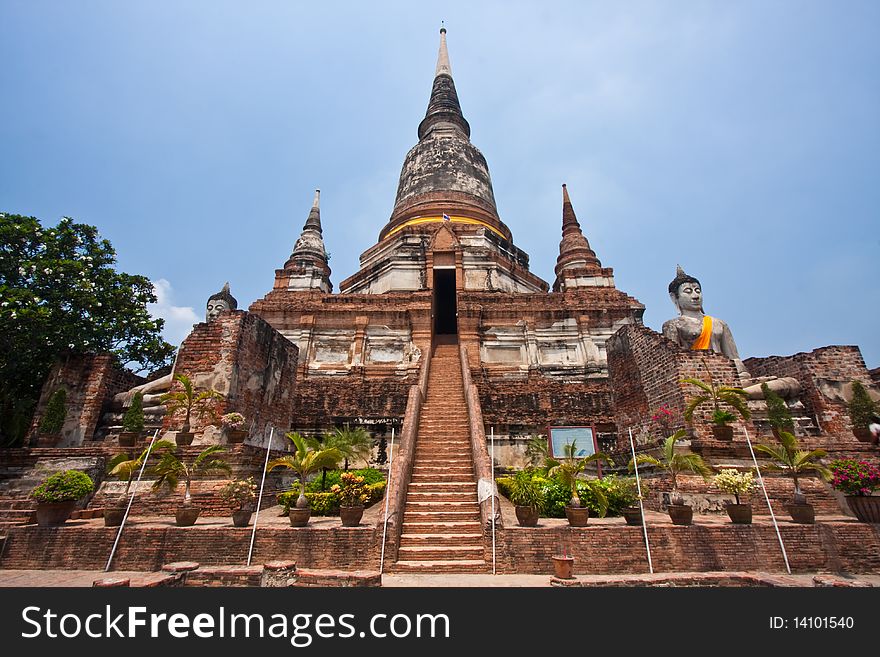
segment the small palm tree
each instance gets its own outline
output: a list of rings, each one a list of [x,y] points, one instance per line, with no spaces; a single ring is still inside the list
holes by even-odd
[[[675,444],[686,436],[686,430],[680,429],[664,440],[659,458],[646,454],[641,454],[630,460],[628,466],[630,471],[634,470],[636,464],[653,466],[666,472],[672,478],[672,489],[670,497],[671,504],[681,504],[682,500],[678,490],[677,476],[685,472],[691,472],[699,475],[706,479],[711,475],[712,471],[699,454],[693,453],[680,453],[675,451]]]
[[[220,393],[214,390],[206,390],[197,392],[190,378],[184,374],[175,374],[174,379],[182,384],[183,390],[167,392],[160,397],[160,401],[164,404],[169,415],[173,414],[181,410],[185,411],[185,418],[182,427],[182,433],[189,433],[191,416],[194,411],[200,418],[206,416],[213,417],[215,412],[212,401],[224,398]]]
[[[572,495],[569,506],[575,508],[580,508],[582,504],[577,491],[578,475],[583,472],[589,463],[603,461],[611,465],[614,465],[608,455],[600,451],[582,458],[577,456],[576,440],[564,445],[564,454],[562,462],[548,457],[546,461],[549,477],[558,475],[562,484],[570,488]],[[591,480],[584,480],[585,484],[591,487],[600,510],[600,516],[604,516],[608,505],[607,498],[599,488],[592,485]]]
[[[153,444],[151,451],[149,446],[136,458],[132,459],[128,454],[124,453],[117,454],[107,465],[107,474],[117,477],[120,481],[126,480],[126,487],[123,496],[127,498],[134,476],[141,468],[148,455],[156,452],[174,448],[175,444],[170,441],[164,440],[159,440]]]
[[[205,474],[215,472],[231,473],[231,466],[222,458],[216,458],[216,455],[226,450],[218,445],[213,445],[206,448],[189,464],[176,455],[177,445],[169,442],[170,448],[165,452],[157,465],[152,470],[152,474],[157,477],[152,487],[157,491],[165,484],[170,490],[174,490],[181,478],[185,481],[184,503],[189,503],[191,499],[191,482],[193,477],[199,474]]]
[[[336,447],[317,449],[298,433],[292,432],[285,435],[293,442],[296,449],[293,454],[277,458],[270,461],[267,466],[267,471],[271,471],[277,467],[291,468],[298,476],[300,481],[300,494],[297,499],[295,506],[302,509],[310,507],[305,494],[305,488],[308,477],[325,468],[335,468],[344,457],[341,451]]]
[[[349,460],[362,459],[367,466],[372,452],[373,442],[369,433],[362,427],[350,428],[347,424],[342,428],[337,428],[323,443],[323,448],[336,448],[343,454],[344,470],[349,470]]]
[[[696,395],[689,400],[683,414],[686,421],[691,424],[696,409],[704,403],[711,402],[713,407],[712,422],[717,425],[723,426],[735,419],[732,413],[724,409],[721,405],[726,405],[735,409],[743,419],[748,420],[751,414],[747,404],[748,394],[740,388],[725,386],[716,386],[704,359],[703,363],[706,368],[709,379],[708,383],[696,378],[685,378],[680,381],[696,386],[703,392]]]
[[[548,442],[545,436],[540,435],[530,436],[526,444],[525,455],[530,466],[535,467],[542,467],[547,468],[547,463],[549,456]]]
[[[799,478],[809,472],[816,472],[823,480],[828,481],[831,477],[831,471],[818,461],[827,455],[826,451],[822,449],[807,451],[801,449],[795,436],[785,431],[780,431],[778,440],[780,444],[775,446],[760,444],[754,445],[754,450],[759,452],[773,459],[774,463],[762,465],[762,470],[782,472],[793,478],[795,491],[793,500],[795,504],[806,504],[806,498],[800,489]]]

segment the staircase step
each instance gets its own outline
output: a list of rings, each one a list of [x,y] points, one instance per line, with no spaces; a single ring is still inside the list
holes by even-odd
[[[478,533],[411,533],[411,534],[401,534],[400,546],[424,546],[428,545],[433,546],[450,545],[454,546],[467,545],[477,545],[482,546],[482,535]]]
[[[458,502],[476,504],[477,497],[473,491],[449,491],[417,492],[410,489],[407,494],[407,502],[426,502],[430,503],[447,502]]]
[[[460,521],[462,520],[446,521],[417,520],[413,522],[408,523],[403,533],[406,534],[433,534],[482,533],[481,521],[477,520]]]
[[[403,519],[403,531],[410,531],[407,523],[412,522],[434,523],[439,522],[480,522],[480,512],[454,511],[406,511],[405,509]]]
[[[490,571],[490,567],[484,560],[465,560],[409,561],[398,561],[390,565],[389,571],[399,573],[486,573]]]
[[[441,545],[437,546],[400,546],[398,554],[398,560],[411,561],[442,560],[449,561],[472,560],[482,560],[484,553],[482,545],[446,546]]]
[[[411,482],[409,491],[414,492],[441,492],[445,491],[454,492],[471,492],[476,493],[476,483],[472,481],[444,481],[442,482]]]
[[[414,473],[411,479],[411,483],[441,483],[450,481],[450,479],[459,480],[463,478],[467,474],[472,478],[474,477],[473,473],[451,473],[433,471],[429,473]]]

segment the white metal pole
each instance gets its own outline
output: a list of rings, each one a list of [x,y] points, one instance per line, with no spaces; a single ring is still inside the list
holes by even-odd
[[[639,498],[640,509],[642,520],[643,531],[649,569],[650,574],[654,573],[650,548],[647,531],[645,514],[640,483],[640,477],[637,464],[633,438],[631,428],[629,428],[629,437],[631,445],[632,455],[637,485],[637,490]]]
[[[492,479],[491,500],[492,546],[492,570],[494,576],[496,573],[496,530],[495,526],[496,522],[495,515],[495,485],[496,487],[494,476],[494,426],[490,428],[491,441],[490,439],[491,450],[490,455]]]
[[[380,560],[380,576],[382,575],[384,566],[385,545],[387,532],[388,512],[390,496],[390,491],[394,451],[394,446],[395,430],[392,426],[391,443],[391,447],[388,470],[388,478],[386,486],[385,503],[385,512],[383,524],[383,531]]]
[[[264,488],[267,467],[273,439],[274,435],[274,425],[270,431],[270,437],[267,446],[266,457],[263,470],[259,495],[256,509],[247,561],[247,565],[251,566],[252,555],[260,509]]]
[[[771,517],[778,539],[788,574],[792,573],[784,544],[772,506],[769,499],[761,472],[755,456],[747,429],[743,426],[746,438],[758,477]]]
[[[118,531],[110,554],[105,568],[105,572],[109,572],[112,560],[114,556],[132,504],[147,461],[151,453],[155,441],[159,431],[157,428],[154,433],[142,464],[134,490],[132,490],[127,507]]]

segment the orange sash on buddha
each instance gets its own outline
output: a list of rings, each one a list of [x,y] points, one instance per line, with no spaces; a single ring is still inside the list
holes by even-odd
[[[692,345],[691,350],[707,350],[710,346],[713,324],[713,318],[705,314],[703,318],[702,331]]]

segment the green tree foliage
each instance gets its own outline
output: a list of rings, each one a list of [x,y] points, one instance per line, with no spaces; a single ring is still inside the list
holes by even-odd
[[[52,393],[38,427],[40,433],[47,434],[55,434],[61,431],[66,417],[66,398],[67,394],[65,388],[59,388]]]
[[[131,401],[131,404],[124,414],[122,422],[123,430],[127,432],[139,433],[143,432],[144,428],[143,395],[139,392],[135,392]]]
[[[43,227],[35,217],[0,213],[0,436],[3,444],[14,443],[23,437],[41,387],[53,363],[71,353],[112,352],[121,365],[134,365],[141,371],[151,370],[169,363],[174,349],[160,337],[163,320],[150,318],[145,304],[157,301],[152,284],[147,278],[115,271],[115,250],[108,241],[101,239],[95,227],[76,223],[66,216],[54,227]]]
[[[866,429],[872,421],[873,417],[876,413],[876,405],[871,399],[866,389],[862,383],[858,381],[852,381],[852,397],[848,408],[850,417],[854,428]]]

